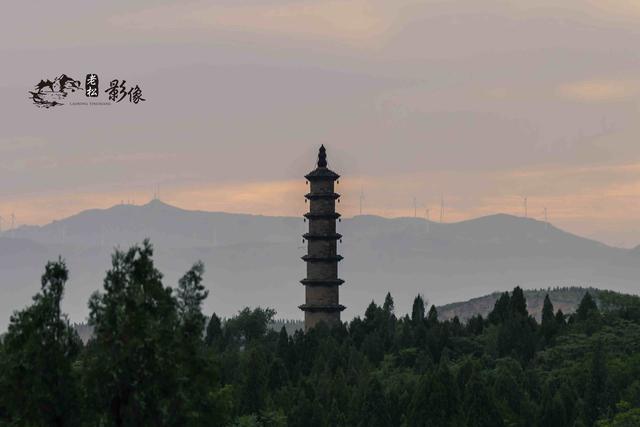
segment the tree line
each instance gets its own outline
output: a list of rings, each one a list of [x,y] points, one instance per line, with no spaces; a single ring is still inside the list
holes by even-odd
[[[40,288],[29,307],[14,313],[0,345],[0,426],[260,426],[264,427],[381,426],[532,426],[620,427],[640,425],[640,299],[607,292],[600,302],[587,291],[575,313],[556,311],[547,295],[539,323],[528,312],[523,290],[518,287],[502,294],[486,319],[478,315],[467,320],[440,320],[435,306],[428,307],[422,295],[415,298],[410,315],[398,316],[390,293],[380,306],[372,301],[363,315],[331,329],[322,324],[307,333],[288,334],[284,327],[278,332],[267,327],[277,313],[269,308],[244,309],[230,319],[204,315],[201,304],[209,296],[203,284],[204,265],[198,261],[172,288],[163,284],[163,277],[153,263],[153,246],[147,241],[125,251],[115,250],[101,290],[90,297],[88,322],[94,333],[85,346],[60,307],[69,273],[63,259],[46,264]]]

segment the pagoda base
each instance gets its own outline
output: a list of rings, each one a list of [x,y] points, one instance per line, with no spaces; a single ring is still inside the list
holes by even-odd
[[[329,328],[340,325],[341,324],[340,315],[340,310],[334,311],[309,311],[305,310],[305,332],[321,323],[325,323]]]

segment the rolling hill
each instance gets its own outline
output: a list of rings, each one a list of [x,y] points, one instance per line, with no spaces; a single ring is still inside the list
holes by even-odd
[[[560,288],[538,289],[530,289],[524,290],[525,297],[527,302],[527,308],[530,314],[540,321],[545,296],[548,294],[556,312],[559,308],[563,313],[568,314],[574,313],[587,290],[593,295],[600,306],[599,296],[605,291],[592,288],[572,287],[562,287]],[[479,314],[486,318],[489,313],[493,310],[495,303],[502,293],[500,292],[495,292],[490,294],[475,298],[466,301],[447,304],[438,307],[439,318],[444,319],[451,319],[457,315],[461,320],[466,320],[471,317]]]

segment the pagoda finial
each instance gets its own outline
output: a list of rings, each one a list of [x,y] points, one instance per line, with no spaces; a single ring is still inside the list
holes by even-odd
[[[322,168],[327,167],[326,152],[324,145],[321,145],[320,150],[319,148],[318,161],[317,166]]]

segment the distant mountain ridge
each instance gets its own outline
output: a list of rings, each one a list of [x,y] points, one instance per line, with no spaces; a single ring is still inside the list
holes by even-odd
[[[307,251],[301,237],[307,225],[300,218],[183,210],[155,199],[146,205],[119,205],[106,209],[94,209],[42,226],[26,226],[0,235],[0,330],[4,329],[11,312],[26,305],[39,288],[39,278],[47,261],[62,255],[67,261],[71,272],[63,307],[75,322],[85,321],[89,294],[100,289],[114,246],[125,247],[150,237],[156,251],[155,260],[167,284],[174,286],[180,276],[198,259],[206,265],[205,284],[211,292],[204,309],[229,317],[245,306],[268,306],[277,310],[278,317],[294,319],[303,317],[297,307],[305,297],[299,280],[305,276],[305,264],[299,259]],[[456,223],[438,223],[419,218],[385,218],[369,215],[344,218],[337,228],[344,237],[337,250],[346,258],[340,264],[340,275],[346,282],[341,288],[341,302],[347,306],[343,319],[362,314],[372,298],[380,304],[389,290],[394,297],[398,312],[408,312],[415,295],[420,293],[431,303],[442,305],[497,291],[511,290],[516,284],[526,289],[578,286],[637,293],[640,268],[639,251],[612,247],[565,232],[550,224],[527,218],[498,214]]]

